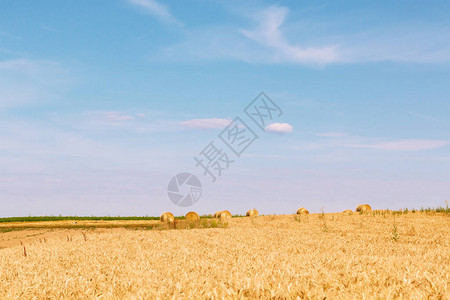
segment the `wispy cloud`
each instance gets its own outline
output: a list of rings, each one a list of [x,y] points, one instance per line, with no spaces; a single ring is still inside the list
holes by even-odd
[[[450,41],[447,28],[441,28],[431,24],[412,23],[404,24],[397,23],[377,26],[372,28],[356,28],[350,32],[336,33],[316,31],[314,16],[309,17],[307,26],[299,26],[303,20],[293,17],[289,18],[291,10],[287,7],[274,5],[250,11],[244,9],[238,10],[237,17],[242,19],[244,24],[254,25],[226,24],[203,28],[189,29],[185,30],[185,39],[179,43],[163,48],[161,52],[152,54],[152,59],[160,61],[165,59],[178,61],[229,60],[236,60],[250,63],[267,64],[290,64],[322,66],[331,64],[377,62],[436,63],[443,62],[450,62]],[[335,18],[327,21],[331,28],[334,24],[339,25],[348,21]],[[147,0],[127,0],[140,3]],[[307,34],[308,29],[315,30],[312,34]]]
[[[250,13],[243,13],[238,16],[243,19],[245,24],[250,23],[254,25],[249,28],[237,24],[216,26],[197,29],[190,29],[185,31],[185,39],[179,43],[163,48],[161,52],[153,55],[151,59],[158,60],[183,61],[187,60],[200,61],[220,59],[243,61],[249,63],[259,63],[266,64],[289,63],[315,65],[322,65],[339,61],[336,44],[330,45],[310,47],[303,46],[289,42],[282,30],[289,11],[286,7],[273,6]]]
[[[369,144],[355,144],[349,146],[356,148],[363,148],[383,150],[390,151],[420,151],[434,149],[439,148],[450,145],[450,141],[444,140],[439,140],[417,139],[404,139],[402,140],[393,141],[387,142],[380,142]]]
[[[15,59],[13,60],[0,61],[0,107],[8,107],[42,103],[48,102],[56,98],[70,86],[71,80],[68,72],[61,67],[58,63],[50,61],[37,61],[25,59]]]
[[[0,31],[0,37],[4,37],[11,38],[17,40],[18,40],[22,39],[18,36],[4,31]]]
[[[346,133],[338,132],[325,132],[323,133],[317,133],[316,136],[322,137],[326,137],[335,138],[344,137],[348,135]]]
[[[265,129],[266,132],[275,133],[281,134],[290,133],[293,131],[293,126],[287,123],[274,123],[267,125]]]
[[[108,120],[109,119],[119,121],[124,121],[134,119],[135,117],[130,115],[126,115],[119,112],[105,112],[104,114]]]
[[[440,123],[445,124],[450,124],[450,121],[448,120],[443,119],[428,115],[420,113],[413,112],[409,112],[410,115],[417,117],[424,120]]]
[[[76,112],[72,114],[67,114],[64,119],[60,115],[56,114],[51,117],[53,122],[66,125],[68,123],[74,124],[71,126],[82,130],[86,130],[93,127],[98,132],[114,130],[118,129],[133,132],[145,131],[158,132],[174,130],[179,130],[178,126],[175,121],[169,121],[167,116],[163,117],[157,113],[148,110],[146,113],[138,112],[133,112],[98,110],[90,110],[92,111]],[[153,117],[147,118],[148,113]]]
[[[406,152],[423,151],[441,148],[443,147],[450,146],[450,140],[440,139],[393,139],[355,136],[348,134],[342,134],[326,133],[324,134],[316,134],[316,136],[323,137],[327,137],[327,139],[314,140],[308,143],[302,143],[304,144],[294,146],[294,149],[308,150],[349,148],[358,149],[370,149],[382,151],[397,152]]]
[[[244,35],[249,38],[266,47],[268,47],[274,50],[273,56],[273,60],[280,62],[311,63],[324,64],[339,61],[340,59],[337,52],[337,46],[334,45],[322,47],[302,47],[291,43],[286,39],[281,30],[281,27],[284,23],[290,10],[286,7],[272,6],[255,14],[255,18],[259,23],[257,28],[252,30],[240,30]]]
[[[211,118],[207,119],[194,119],[181,122],[180,125],[182,125],[190,128],[201,129],[219,129],[224,128],[229,125],[232,121],[231,119]]]
[[[280,6],[271,6],[253,15],[260,25],[256,28],[251,30],[240,30],[244,35],[264,46],[274,49],[273,61],[278,62],[289,62],[305,64],[312,63],[322,64],[339,63],[354,63],[387,61],[398,62],[427,63],[450,62],[450,39],[448,33],[448,28],[416,22],[390,24],[386,26],[381,25],[374,28],[365,28],[361,31],[335,36],[318,32],[316,37],[329,42],[326,46],[306,47],[301,44],[310,44],[312,39],[305,40],[299,44],[288,41],[283,31],[283,26],[288,20],[289,8]],[[300,27],[297,35],[303,35],[305,28]],[[342,20],[330,20],[329,24],[342,22]],[[302,20],[294,20],[293,24]]]
[[[147,13],[152,15],[156,17],[160,20],[166,23],[168,23],[175,24],[180,26],[183,25],[180,21],[171,14],[167,6],[157,2],[158,1],[152,0],[125,0],[132,4],[141,8]]]
[[[343,63],[380,62],[388,61],[393,62],[416,63],[435,63],[450,62],[450,37],[448,34],[448,27],[444,26],[438,26],[432,23],[417,22],[398,22],[390,24],[379,24],[379,26],[371,28],[362,28],[354,33],[343,34],[336,38],[341,46],[338,50]],[[335,22],[342,22],[342,20],[335,20]]]

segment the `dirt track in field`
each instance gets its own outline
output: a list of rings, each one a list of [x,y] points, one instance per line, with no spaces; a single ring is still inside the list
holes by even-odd
[[[78,221],[68,220],[62,221],[51,221],[29,222],[18,222],[0,223],[0,248],[4,248],[26,244],[30,244],[36,242],[40,242],[48,239],[57,238],[66,238],[75,235],[82,235],[81,231],[92,230],[96,230],[101,232],[105,232],[105,229],[120,228],[146,228],[159,225],[161,221],[155,220],[140,220],[136,221],[132,220],[128,221],[121,220],[115,221],[100,221],[80,220]]]

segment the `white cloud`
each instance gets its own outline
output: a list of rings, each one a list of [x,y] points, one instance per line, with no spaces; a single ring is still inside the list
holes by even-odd
[[[186,121],[179,123],[182,125],[190,128],[203,129],[219,129],[224,128],[229,125],[232,121],[231,119],[210,118],[208,119],[194,119]]]
[[[370,144],[359,144],[351,145],[351,147],[358,148],[365,148],[382,150],[391,151],[418,151],[434,149],[450,145],[450,141],[444,140],[437,140],[415,139],[405,139],[401,140],[388,142],[381,142]]]
[[[173,16],[165,5],[161,4],[154,0],[126,0],[130,3],[144,9],[146,13],[148,13],[156,17],[162,21],[168,23],[176,24],[178,25],[182,25],[182,23]]]
[[[293,130],[293,126],[287,123],[273,123],[266,126],[265,131],[267,132],[284,134],[282,133],[291,133]]]
[[[244,35],[249,38],[266,47],[272,48],[275,51],[273,59],[279,62],[284,62],[284,61],[300,63],[312,63],[323,64],[335,62],[340,60],[338,55],[336,46],[314,47],[301,47],[288,42],[281,31],[280,28],[284,23],[289,12],[289,9],[285,7],[272,6],[258,13],[255,17],[259,24],[259,28],[252,30],[240,30]]]

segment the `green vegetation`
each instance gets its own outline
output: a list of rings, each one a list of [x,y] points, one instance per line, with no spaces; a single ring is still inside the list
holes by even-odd
[[[223,222],[220,220],[212,219],[212,220],[208,222],[208,220],[202,220],[201,224],[200,224],[199,228],[226,228],[228,227],[228,223],[227,222]]]
[[[58,221],[71,220],[76,221],[80,220],[91,221],[115,221],[119,220],[126,221],[152,220],[159,220],[161,217],[149,216],[64,216],[61,215],[57,216],[38,216],[16,217],[12,217],[0,218],[0,223],[17,222],[29,222],[52,221]],[[202,215],[201,218],[204,219],[209,219],[214,217],[211,215]],[[179,216],[174,219],[184,220],[186,216]],[[233,215],[233,217],[245,217],[245,215]]]
[[[421,211],[422,212],[429,212],[446,213],[450,213],[450,209],[447,203],[446,207],[439,207],[432,209],[433,208],[428,208],[424,209],[422,206]]]
[[[374,215],[387,215],[385,214],[399,215],[411,213],[421,213],[432,214],[437,213],[450,214],[450,208],[447,203],[445,207],[440,206],[435,208],[428,207],[428,208],[421,207],[421,209],[416,209],[414,208],[410,209],[406,208],[397,210],[388,210],[390,209],[382,210],[375,210],[371,213]]]
[[[232,215],[233,218],[244,217],[246,217],[246,215],[234,214],[236,215]]]
[[[395,213],[400,214],[406,214],[409,212],[415,213],[421,211],[419,212],[426,213],[441,213],[450,214],[450,208],[447,203],[445,207],[440,206],[435,208],[429,208],[431,207],[426,208],[422,207],[421,208],[420,210],[414,208],[411,210],[406,209],[400,210]]]
[[[395,214],[394,217],[393,229],[391,238],[396,242],[398,241],[400,237],[399,236],[398,230],[395,220]]]
[[[0,218],[0,223],[17,222],[29,222],[52,221],[58,221],[71,220],[76,221],[80,220],[95,221],[115,221],[119,220],[126,221],[153,220],[159,220],[161,217],[151,216],[64,216],[61,215],[57,216],[38,216],[16,217],[12,217]],[[395,211],[389,210],[373,211],[373,214],[379,214],[383,215],[388,214],[400,215],[401,214],[416,213],[420,212],[425,213],[441,213],[450,214],[450,208],[447,203],[445,207],[427,208],[422,207],[421,209],[410,209],[406,208]],[[202,215],[201,218],[203,219],[207,219],[214,218],[209,213],[208,215]],[[245,217],[245,215],[240,215],[236,214],[231,217],[235,218],[240,217]],[[179,216],[174,219],[183,220],[186,218],[183,216]],[[325,216],[323,210],[319,217],[319,218],[323,219]]]
[[[50,226],[48,225],[23,226],[17,227],[0,227],[0,233],[5,233],[13,231],[34,230],[44,230],[67,229],[74,229],[89,230],[93,230],[101,228],[106,229],[118,228],[122,228],[136,230],[144,230],[155,229],[160,227],[160,223],[148,225],[134,224],[106,224],[84,225],[71,225],[61,224],[55,223]]]
[[[22,228],[18,228],[4,227],[0,227],[0,233],[5,233],[15,231],[19,231],[23,230]]]
[[[327,225],[325,220],[323,220],[322,231],[325,232],[329,232],[329,227]]]
[[[0,218],[0,223],[17,222],[30,222],[49,221],[80,220],[100,221],[101,220],[109,221],[118,220],[159,220],[159,217],[139,216],[102,216],[64,216],[58,215],[60,216],[38,216],[18,217],[14,217]],[[182,217],[176,217],[179,219]]]

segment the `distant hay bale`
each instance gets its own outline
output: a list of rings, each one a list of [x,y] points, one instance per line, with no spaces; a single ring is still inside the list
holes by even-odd
[[[187,213],[185,218],[188,223],[194,223],[199,221],[200,219],[199,215],[195,212],[192,211]]]
[[[345,210],[341,213],[346,214],[352,214],[353,213],[352,210],[346,209],[348,210]]]
[[[218,211],[216,212],[215,212],[213,216],[214,218],[218,218],[220,214],[222,211]]]
[[[174,223],[168,223],[171,224],[173,229],[177,229],[179,227],[180,221],[181,220],[176,219],[172,222]]]
[[[163,213],[160,217],[161,222],[168,223],[173,223],[175,219],[173,214],[169,212],[164,212],[166,213]]]
[[[298,209],[296,213],[301,215],[304,214],[309,214],[309,212],[306,208],[302,207]]]
[[[246,216],[252,217],[256,217],[259,216],[259,212],[255,209],[250,209],[252,210],[247,211]]]
[[[227,210],[226,210],[219,212],[218,217],[218,218],[223,219],[231,218],[232,217],[231,213]]]
[[[360,204],[362,205],[358,205],[356,209],[356,212],[370,212],[372,210],[369,204]]]

